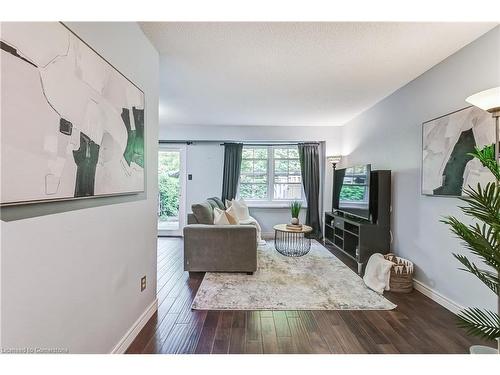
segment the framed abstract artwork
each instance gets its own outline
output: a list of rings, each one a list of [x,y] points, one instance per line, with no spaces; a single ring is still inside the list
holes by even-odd
[[[144,101],[144,92],[122,74],[61,22],[35,23],[3,23],[1,37],[1,180],[0,202],[2,206],[46,201],[74,199],[144,192]]]
[[[463,189],[469,186],[475,187],[478,183],[485,184],[493,180],[491,173],[476,159],[467,154],[474,151],[475,146],[481,148],[495,143],[494,122],[491,114],[476,107],[471,106],[423,123],[422,134],[422,194],[434,196],[463,196]]]

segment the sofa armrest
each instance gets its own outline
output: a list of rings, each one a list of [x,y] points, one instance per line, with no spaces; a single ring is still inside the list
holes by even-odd
[[[215,225],[191,224],[184,227],[183,231],[184,235],[184,262],[185,270],[189,271],[202,272],[210,271],[217,272],[254,272],[257,268],[257,250],[256,227],[247,225]]]

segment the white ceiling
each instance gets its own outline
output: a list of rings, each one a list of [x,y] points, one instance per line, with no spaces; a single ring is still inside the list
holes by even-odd
[[[222,125],[339,126],[424,72],[495,26],[490,23],[347,23],[204,23],[144,22],[141,27],[160,53],[160,122],[162,126],[181,125]]]

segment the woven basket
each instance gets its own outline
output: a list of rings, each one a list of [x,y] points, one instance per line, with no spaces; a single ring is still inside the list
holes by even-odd
[[[390,291],[398,293],[410,293],[413,289],[413,276],[414,270],[412,262],[403,258],[398,257],[391,253],[384,255],[384,258],[394,263],[391,269],[390,280]]]

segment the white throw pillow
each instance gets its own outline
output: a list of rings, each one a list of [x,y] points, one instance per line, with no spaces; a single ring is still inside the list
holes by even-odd
[[[235,214],[238,219],[238,221],[246,221],[250,219],[249,210],[247,205],[245,201],[242,199],[236,200],[234,199],[230,201],[226,200],[226,207],[229,208],[233,208]]]
[[[234,209],[230,207],[226,210],[225,211],[221,209],[217,208],[214,208],[214,224],[217,225],[234,225],[238,224],[238,220],[234,212],[233,213]]]

